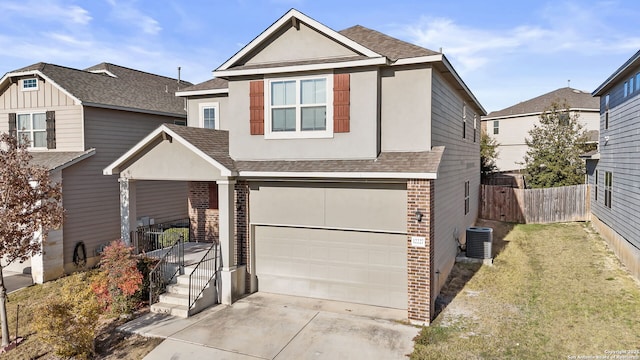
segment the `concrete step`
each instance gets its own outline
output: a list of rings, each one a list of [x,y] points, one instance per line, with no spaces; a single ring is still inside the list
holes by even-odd
[[[163,303],[188,306],[188,300],[189,302],[188,294],[187,294],[185,294],[164,293],[159,296],[159,302]]]
[[[180,275],[175,278],[177,284],[189,286],[189,273],[184,274],[186,275]],[[200,276],[200,274],[196,274],[198,275],[193,277],[193,278],[197,278],[203,280],[201,283],[203,283],[209,280],[209,276]]]
[[[182,284],[174,283],[176,284],[171,284],[167,285],[166,290],[167,293],[176,294],[188,295],[189,293],[189,286],[186,284]]]
[[[150,310],[152,313],[165,314],[185,318],[189,316],[188,306],[171,304],[160,302],[151,305]]]

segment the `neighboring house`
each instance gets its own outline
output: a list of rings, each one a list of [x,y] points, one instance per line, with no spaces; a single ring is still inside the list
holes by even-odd
[[[640,128],[640,119],[637,114],[640,109],[640,50],[630,58],[593,92],[594,96],[600,97],[600,143],[599,152],[586,155],[588,181],[591,186],[591,201],[592,223],[609,244],[620,259],[637,279],[640,279]]]
[[[118,200],[119,188],[117,179],[102,176],[102,169],[162,123],[178,121],[186,123],[185,101],[174,96],[175,91],[191,85],[177,80],[105,63],[81,70],[44,63],[36,64],[7,73],[0,81],[0,132],[7,132],[20,137],[27,135],[34,164],[49,168],[53,181],[61,181],[65,214],[63,226],[57,230],[50,231],[43,253],[24,263],[12,263],[11,270],[31,272],[35,281],[40,283],[76,270],[74,262],[85,258],[89,266],[95,263],[97,254],[104,245],[120,237],[120,206]],[[158,222],[187,217],[186,183],[166,182],[148,182],[140,184],[137,198],[138,215],[151,218]]]
[[[584,127],[591,142],[597,142],[599,126],[599,99],[586,92],[568,87],[564,87],[498,111],[494,111],[482,118],[482,129],[499,143],[496,164],[499,172],[511,172],[525,169],[524,157],[528,149],[525,140],[529,135],[529,131],[539,124],[539,116],[554,102],[562,103],[565,99],[570,107],[571,112],[579,115],[579,121]]]
[[[479,120],[485,111],[442,53],[435,52],[358,25],[338,32],[297,11],[291,10],[214,71],[214,79],[176,93],[188,100],[188,127],[163,125],[105,169],[105,174],[119,174],[121,183],[121,203],[126,204],[136,181],[150,179],[189,181],[189,199],[192,229],[196,238],[218,237],[222,245],[221,302],[229,304],[242,294],[259,291],[353,302],[407,310],[407,316],[413,323],[429,323],[434,315],[435,299],[454,264],[459,242],[465,242],[465,230],[477,220],[479,189]],[[132,223],[124,216],[124,237]]]

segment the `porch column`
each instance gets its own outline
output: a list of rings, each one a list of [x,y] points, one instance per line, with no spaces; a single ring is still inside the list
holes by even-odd
[[[121,238],[126,245],[130,247],[131,243],[130,232],[137,228],[136,201],[136,185],[135,180],[124,178],[119,178],[120,190],[120,204],[121,226]]]
[[[221,296],[220,300],[222,304],[231,304],[233,300],[233,294],[238,292],[236,288],[237,268],[235,262],[235,235],[234,198],[235,180],[222,180],[217,181],[218,187],[219,215],[219,236],[221,251],[222,263],[222,267],[220,275],[221,283],[221,289],[219,289]]]

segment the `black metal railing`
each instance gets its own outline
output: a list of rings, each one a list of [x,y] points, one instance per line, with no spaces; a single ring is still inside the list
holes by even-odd
[[[189,275],[189,310],[192,309],[196,302],[210,284],[218,269],[218,263],[219,247],[217,243],[214,243],[208,250]],[[215,287],[215,281],[213,285]]]
[[[178,238],[182,237],[183,241],[189,242],[190,219],[186,218],[151,225],[141,226],[130,233],[132,245],[136,254],[146,253],[165,248],[172,245]]]
[[[150,288],[149,289],[149,306],[159,301],[159,295],[166,291],[166,287],[173,279],[178,274],[182,274],[184,271],[184,242],[182,238],[178,238],[169,248],[162,250],[157,250],[163,252],[163,253],[159,261],[149,273]]]

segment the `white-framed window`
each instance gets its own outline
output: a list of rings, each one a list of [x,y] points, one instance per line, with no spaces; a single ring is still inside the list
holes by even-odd
[[[612,204],[612,172],[605,171],[605,176],[604,193],[605,197],[604,198],[604,203],[606,207],[611,208]]]
[[[495,120],[494,122],[493,120],[493,134],[495,135],[499,134],[499,120]]]
[[[609,127],[609,106],[610,96],[608,93],[605,97],[605,124],[604,129],[608,129]]]
[[[624,92],[623,96],[626,97],[628,96],[628,82],[625,81],[624,84]]]
[[[599,170],[595,170],[594,182],[595,188],[594,195],[594,199],[597,203],[598,198],[599,186],[599,179],[598,181],[599,174]]]
[[[26,141],[28,141],[28,146],[32,148],[47,148],[46,114],[45,111],[41,113],[20,113],[16,115],[16,133],[20,143],[24,143],[26,136]]]
[[[38,82],[36,78],[28,78],[22,80],[22,85],[21,90],[24,91],[29,91],[38,90]]]
[[[477,140],[477,114],[474,114],[473,125],[473,142],[475,143]]]
[[[466,215],[469,213],[470,209],[470,183],[469,181],[465,181],[464,186],[464,214]]]
[[[333,136],[333,79],[332,75],[323,75],[309,76],[294,78],[274,78],[265,80],[265,138],[270,139],[301,138],[327,138]]]
[[[465,139],[466,137],[466,126],[467,110],[466,103],[463,103],[462,112],[462,126],[463,124],[462,132],[462,138]]]
[[[219,129],[220,118],[219,115],[219,102],[213,102],[211,103],[203,103],[199,105],[199,123],[200,127],[204,128],[215,129]]]

